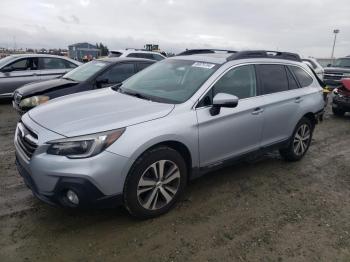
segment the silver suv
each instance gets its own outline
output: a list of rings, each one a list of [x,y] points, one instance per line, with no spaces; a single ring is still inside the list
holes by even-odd
[[[194,54],[170,58],[154,64],[125,81],[121,86],[77,94],[55,99],[26,113],[18,124],[15,137],[17,168],[27,184],[38,198],[46,202],[69,207],[104,206],[124,205],[132,215],[142,218],[155,217],[170,210],[183,192],[188,181],[207,172],[230,163],[234,160],[264,150],[277,148],[287,161],[299,161],[308,150],[315,125],[322,116],[324,105],[321,87],[307,65],[303,64],[298,55],[289,53],[258,51],[244,51],[233,53]]]

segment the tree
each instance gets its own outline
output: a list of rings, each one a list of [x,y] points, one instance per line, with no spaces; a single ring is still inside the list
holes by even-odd
[[[109,54],[109,50],[107,46],[106,46],[101,43],[100,44],[96,43],[96,47],[100,50],[100,55],[103,56],[107,56]]]

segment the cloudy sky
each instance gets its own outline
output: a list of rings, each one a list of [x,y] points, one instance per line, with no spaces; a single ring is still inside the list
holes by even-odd
[[[65,48],[70,44],[83,41],[94,43],[103,42],[111,49],[130,47],[141,48],[147,43],[158,43],[162,49],[167,51],[178,52],[186,48],[210,47],[215,48],[226,48],[238,50],[247,49],[265,49],[297,52],[304,56],[330,57],[333,39],[333,29],[340,29],[336,47],[335,56],[350,55],[350,5],[349,0],[262,0],[117,0],[1,0],[0,15],[0,47]]]

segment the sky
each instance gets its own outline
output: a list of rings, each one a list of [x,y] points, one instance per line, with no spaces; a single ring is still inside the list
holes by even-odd
[[[334,36],[333,29],[339,29],[335,51],[335,57],[350,55],[350,4],[349,0],[202,0],[40,0],[1,0],[0,7],[0,47],[11,48],[66,48],[70,44],[81,42],[89,42],[93,44],[101,42],[107,45],[109,49],[132,48],[141,48],[147,43],[159,44],[162,50],[176,53],[188,48],[216,48],[236,50],[260,49],[296,52],[305,57],[310,56],[321,58],[329,58],[331,54]]]

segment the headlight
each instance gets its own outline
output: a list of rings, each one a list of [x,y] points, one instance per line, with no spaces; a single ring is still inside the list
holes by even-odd
[[[27,107],[34,107],[47,102],[50,98],[47,96],[35,96],[27,98],[26,98],[21,101],[19,105],[24,108]]]
[[[105,149],[115,142],[124,132],[125,128],[95,134],[69,138],[61,139],[48,142],[50,145],[47,151],[48,154],[65,156],[69,158],[86,158],[94,156],[100,153]]]

